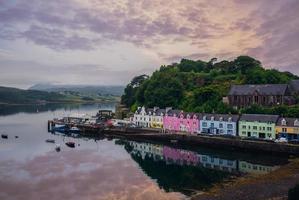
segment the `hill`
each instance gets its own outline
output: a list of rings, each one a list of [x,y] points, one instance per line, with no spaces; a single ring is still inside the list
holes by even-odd
[[[56,92],[68,94],[74,94],[78,95],[91,97],[108,96],[114,96],[119,97],[123,94],[124,88],[124,86],[102,86],[82,85],[62,85],[42,84],[37,84],[29,88],[31,90],[35,90],[51,92]]]
[[[9,104],[31,104],[47,102],[55,102],[66,101],[69,99],[65,96],[57,93],[51,92],[47,92],[31,90],[24,90],[15,88],[5,87],[0,87],[0,103]]]
[[[1,87],[0,85],[0,104],[29,104],[52,103],[61,103],[76,102],[80,103],[87,102],[117,101],[119,97],[115,96],[91,96],[82,94],[75,92],[61,92],[45,91],[31,90],[33,89],[25,90],[8,87]]]
[[[144,105],[150,107],[156,106],[163,107],[172,107],[181,109],[192,112],[205,112],[234,113],[239,112],[230,107],[222,102],[222,97],[227,95],[229,89],[232,84],[270,84],[287,83],[291,80],[296,79],[299,77],[289,72],[283,72],[273,69],[267,69],[263,68],[261,62],[249,56],[240,56],[232,61],[225,60],[218,62],[216,58],[213,58],[209,61],[182,59],[180,63],[175,63],[167,66],[163,65],[160,69],[154,72],[151,77],[144,75],[137,76],[126,86],[124,94],[121,99],[122,103],[132,109],[130,110],[135,110],[137,106]]]

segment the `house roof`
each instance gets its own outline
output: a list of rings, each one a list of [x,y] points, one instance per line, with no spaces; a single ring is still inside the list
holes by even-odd
[[[288,87],[288,85],[286,84],[264,84],[260,85],[232,85],[229,92],[229,95],[252,95],[256,92],[262,95],[285,95],[287,91]]]
[[[286,120],[286,126],[293,127],[297,127],[299,126],[295,126],[295,121],[297,120],[299,122],[297,118],[290,118],[280,117],[277,122],[276,125],[278,126],[282,126],[282,120]]]
[[[293,80],[291,81],[290,82],[290,86],[291,90],[295,92],[299,92],[299,80]]]
[[[149,114],[151,112],[153,114],[155,110],[155,114],[158,115],[156,116],[161,115],[161,113],[165,114],[166,110],[165,109],[155,108],[157,109],[151,108],[145,108],[146,115],[147,114]],[[142,107],[138,107],[137,111],[136,109],[137,114],[140,114],[141,110],[142,112]]]
[[[257,121],[259,122],[263,122],[268,123],[266,122],[276,123],[278,121],[279,115],[272,115],[256,114],[242,114],[240,118],[240,121],[246,121],[253,122]]]
[[[214,121],[220,121],[221,116],[222,118],[223,121],[228,121],[228,120],[231,116],[231,119],[233,122],[237,122],[239,118],[239,115],[223,114],[210,114],[204,113],[203,112],[202,117],[206,116],[206,120],[211,120],[212,117],[214,117]]]

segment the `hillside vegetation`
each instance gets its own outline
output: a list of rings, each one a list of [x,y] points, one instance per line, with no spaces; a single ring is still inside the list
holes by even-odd
[[[43,102],[50,102],[63,101],[67,100],[66,96],[57,93],[51,92],[47,92],[31,90],[23,90],[15,88],[5,87],[0,87],[0,103],[11,104],[27,104]]]
[[[24,90],[15,88],[5,87],[0,87],[0,104],[32,104],[49,103],[53,102],[57,103],[78,102],[78,103],[83,102],[89,102],[116,101],[118,97],[112,96],[96,96],[94,97],[82,95],[79,94],[74,92],[52,92],[32,90]]]
[[[271,84],[288,83],[290,80],[299,78],[290,72],[283,72],[273,69],[267,69],[263,68],[261,62],[249,56],[240,56],[231,62],[225,60],[218,62],[216,58],[212,58],[209,62],[199,60],[195,61],[186,59],[182,59],[180,63],[176,63],[166,66],[162,66],[149,77],[145,75],[141,75],[134,78],[127,86],[121,100],[123,104],[127,105],[131,110],[135,110],[137,106],[144,105],[149,107],[158,106],[163,108],[168,106],[192,112],[202,112],[235,113],[239,112],[230,107],[222,102],[222,97],[227,95],[229,89],[232,84]],[[271,110],[269,113],[276,112]]]
[[[84,96],[93,97],[98,98],[96,97],[101,97],[114,96],[119,97],[123,94],[124,88],[124,86],[103,86],[83,85],[63,85],[43,84],[37,84],[29,88],[31,90],[35,90],[51,92],[55,92],[69,94],[74,94]]]

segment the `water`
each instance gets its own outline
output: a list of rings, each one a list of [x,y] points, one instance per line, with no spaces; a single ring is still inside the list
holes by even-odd
[[[0,133],[8,134],[8,139],[0,139],[0,199],[29,199],[33,200],[38,199],[121,199],[185,199],[195,193],[209,188],[214,184],[248,173],[264,174],[274,170],[286,162],[288,158],[270,156],[270,155],[245,154],[236,152],[227,152],[201,148],[190,149],[186,147],[182,147],[144,142],[138,142],[100,137],[95,138],[73,137],[68,137],[61,134],[52,134],[47,132],[47,119],[66,116],[72,113],[87,113],[94,114],[100,109],[114,109],[114,104],[70,105],[57,105],[0,107]],[[45,143],[45,139],[53,139],[62,146],[60,152],[55,152],[55,144]],[[64,144],[69,141],[76,142],[76,148],[69,148]]]

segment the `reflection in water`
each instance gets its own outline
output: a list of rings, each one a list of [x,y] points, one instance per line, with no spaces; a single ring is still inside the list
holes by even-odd
[[[37,112],[33,109],[25,110],[19,107],[0,114],[0,131],[8,135],[8,139],[0,139],[0,199],[11,199],[15,200],[24,199],[54,199],[75,199],[181,199],[195,191],[206,189],[215,183],[220,182],[229,177],[246,173],[264,173],[274,170],[281,164],[280,162],[272,163],[276,158],[247,155],[236,155],[232,152],[226,153],[204,149],[188,150],[162,145],[147,143],[139,143],[131,141],[107,139],[103,137],[90,138],[73,135],[66,135],[58,133],[52,134],[47,132],[47,120],[52,119],[54,114],[59,118],[73,112],[88,113],[96,113],[99,108],[112,109],[111,105],[96,105],[81,105],[77,107],[67,106],[53,110],[41,109]],[[55,151],[55,143],[45,143],[46,139],[52,139],[62,147],[60,152]],[[69,148],[64,144],[69,141],[76,142],[76,148]]]
[[[218,155],[212,155],[181,149],[171,147],[163,145],[130,141],[127,141],[125,145],[126,150],[131,154],[132,158],[136,161],[146,174],[150,176],[152,179],[156,180],[160,187],[168,191],[179,191],[189,196],[193,191],[198,191],[210,187],[213,183],[218,182],[233,175],[241,175],[245,173],[250,173],[261,174],[270,172],[280,167],[275,163],[271,164],[267,163],[263,164],[252,163],[252,161],[248,161],[237,159],[230,159],[224,158]]]
[[[72,104],[68,104],[52,103],[50,104],[30,105],[10,105],[0,104],[0,116],[3,116],[15,114],[22,112],[27,113],[34,113],[52,111],[52,112],[59,109],[62,109],[66,111],[74,111],[82,109],[95,111],[94,115],[99,109],[104,108],[110,108],[114,110],[115,108],[115,103],[111,103],[91,104],[78,104],[74,103]],[[96,108],[97,110],[94,109]]]

